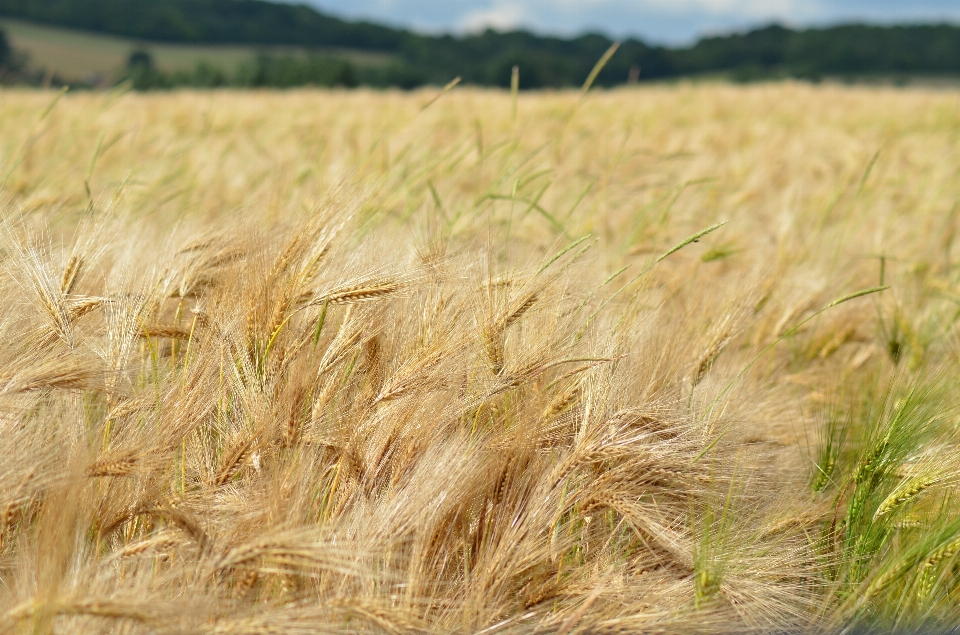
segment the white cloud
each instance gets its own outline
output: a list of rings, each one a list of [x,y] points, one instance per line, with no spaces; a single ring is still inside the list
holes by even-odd
[[[822,5],[822,0],[515,0],[510,3],[495,3],[496,8],[489,10],[475,10],[471,13],[497,12],[505,8],[526,14],[532,12],[542,14],[552,10],[571,15],[586,17],[596,10],[614,10],[627,14],[648,11],[661,13],[687,14],[696,12],[749,15],[753,14],[792,13],[802,12],[814,7]],[[465,0],[459,3],[465,9],[471,5],[481,4],[476,0]]]
[[[700,12],[716,15],[734,14],[746,17],[777,15],[796,15],[805,11],[811,3],[803,0],[643,0],[638,4],[645,9],[664,13],[685,14]],[[622,3],[609,0],[595,3],[614,6]]]
[[[283,0],[291,2],[307,2],[347,17],[361,17],[391,24],[410,26],[425,32],[474,32],[489,27],[505,30],[521,27],[544,33],[571,35],[589,30],[597,30],[619,37],[638,36],[655,43],[686,44],[705,34],[750,28],[778,20],[790,26],[825,25],[839,21],[862,20],[877,22],[939,20],[947,19],[960,22],[960,0]]]
[[[471,33],[481,32],[487,28],[491,28],[502,31],[514,29],[524,23],[526,16],[525,10],[521,6],[514,4],[508,4],[485,9],[478,9],[469,12],[460,19],[459,27],[462,32]]]

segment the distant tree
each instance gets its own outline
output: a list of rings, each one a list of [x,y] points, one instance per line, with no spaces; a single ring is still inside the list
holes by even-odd
[[[244,86],[284,88],[307,85],[331,87],[352,87],[358,84],[357,72],[353,64],[346,60],[320,56],[310,56],[306,58],[291,56],[277,57],[261,54],[253,65],[241,67],[235,79],[235,84]]]
[[[146,50],[139,49],[134,51],[129,55],[127,65],[129,71],[140,70],[154,70],[154,63],[152,55]]]
[[[8,41],[6,34],[3,30],[0,30],[0,69],[6,69],[13,65],[15,60],[14,52]]]
[[[127,65],[127,79],[132,82],[134,88],[138,90],[148,90],[154,88],[163,87],[166,83],[166,78],[156,67],[152,56],[147,50],[139,49],[134,51],[129,55]]]
[[[146,42],[187,42],[265,46],[290,45],[305,50],[306,54],[251,60],[233,71],[206,66],[167,72],[157,67],[147,51],[135,51],[130,57],[127,77],[137,88],[148,89],[185,85],[206,86],[351,86],[357,84],[411,88],[425,84],[443,85],[458,75],[468,84],[509,86],[513,66],[520,66],[520,88],[579,86],[612,42],[606,35],[594,33],[571,38],[545,36],[522,30],[502,32],[491,29],[469,35],[429,35],[363,22],[346,21],[317,11],[300,0],[285,2],[258,0],[0,0],[0,16],[114,34]],[[595,79],[596,87],[613,86],[638,78],[639,82],[685,76],[717,76],[745,82],[790,77],[816,81],[822,78],[904,77],[922,75],[960,76],[960,24],[885,26],[851,24],[800,30],[773,23],[753,30],[706,37],[689,46],[670,48],[627,38]],[[0,66],[6,65],[5,78],[30,73],[24,54],[12,52],[6,40],[0,37]],[[360,56],[331,57],[330,49],[377,51],[376,61]]]

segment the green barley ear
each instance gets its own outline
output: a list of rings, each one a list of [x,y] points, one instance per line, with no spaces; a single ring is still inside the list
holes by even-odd
[[[448,83],[436,94],[421,107],[421,112],[427,109],[459,84],[463,79],[459,76]]]
[[[858,484],[868,482],[880,467],[880,462],[884,459],[890,443],[891,434],[889,433],[871,447],[869,451],[863,455],[857,465],[854,475],[854,482]]]
[[[824,310],[831,308],[854,299],[881,292],[890,288],[889,284],[884,286],[878,286],[861,290],[841,297],[833,301],[826,306]]]
[[[828,413],[826,423],[821,426],[820,436],[817,446],[817,456],[814,466],[816,470],[812,487],[815,493],[825,489],[832,481],[839,457],[844,445],[851,422],[850,416],[833,413]]]
[[[656,259],[655,264],[661,262],[674,253],[682,249],[688,245],[699,241],[699,239],[726,225],[728,221],[722,221],[711,226],[692,235],[673,247]]]
[[[329,300],[325,299],[322,305],[320,314],[317,320],[317,326],[316,326],[313,338],[313,346],[316,347],[319,341],[326,318],[327,312],[329,305]]]
[[[538,275],[542,273],[558,260],[570,251],[580,245],[590,237],[590,233],[577,240],[572,243],[555,254],[540,267],[537,271]]]
[[[882,501],[872,519],[876,520],[882,516],[889,514],[916,498],[928,488],[939,483],[944,479],[944,475],[932,474],[926,474],[911,478],[905,481],[892,492]]]

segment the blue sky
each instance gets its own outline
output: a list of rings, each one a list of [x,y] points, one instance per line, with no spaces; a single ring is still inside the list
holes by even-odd
[[[652,42],[679,44],[688,42],[703,34],[720,32],[763,24],[775,20],[794,25],[821,25],[840,21],[863,20],[872,22],[935,21],[945,20],[960,23],[960,0],[297,0],[311,4],[325,11],[349,18],[366,18],[431,32],[442,31],[465,32],[491,26],[498,28],[526,27],[539,32],[565,34],[596,30],[620,37],[635,35]]]

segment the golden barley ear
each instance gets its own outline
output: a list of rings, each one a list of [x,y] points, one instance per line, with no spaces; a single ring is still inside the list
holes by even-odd
[[[539,298],[539,291],[533,291],[518,301],[515,307],[502,318],[502,329],[506,329],[518,321],[536,302]]]
[[[213,549],[213,543],[197,517],[193,514],[177,506],[174,501],[168,500],[155,502],[142,508],[139,513],[153,516],[170,522],[195,542],[200,551],[201,555],[208,555]]]
[[[63,295],[68,295],[73,293],[73,289],[76,283],[84,263],[83,259],[78,255],[73,255],[68,262],[64,270],[61,281],[60,290]]]
[[[254,449],[254,445],[258,436],[257,434],[248,434],[243,438],[226,453],[214,480],[214,485],[221,486],[227,483],[238,473],[245,463]]]
[[[90,298],[79,300],[69,306],[69,317],[72,323],[76,321],[106,304],[106,300],[102,298]]]
[[[545,410],[542,415],[542,419],[546,421],[551,420],[564,413],[580,400],[582,387],[579,381],[575,381],[569,388],[558,394]]]
[[[134,473],[137,463],[137,458],[130,456],[121,458],[107,459],[103,459],[96,462],[88,469],[88,475],[92,477],[117,477],[128,476]]]
[[[702,352],[695,369],[692,385],[695,387],[699,384],[710,368],[729,343],[731,339],[731,329],[728,327],[717,334],[706,349]]]
[[[163,324],[146,324],[140,328],[139,336],[143,338],[163,338],[187,340],[191,338],[191,329],[179,325]]]
[[[504,339],[502,330],[493,325],[482,329],[482,343],[490,368],[494,375],[500,375],[504,369]]]
[[[131,558],[147,554],[153,555],[167,551],[175,547],[178,543],[170,537],[162,535],[158,537],[137,542],[129,545],[120,550],[116,555],[120,558]]]
[[[293,398],[291,402],[289,413],[283,431],[283,445],[287,447],[292,447],[296,443],[300,436],[304,418],[310,415],[308,409],[310,392],[306,386],[299,386],[296,390]]]
[[[255,589],[256,585],[260,579],[260,574],[255,568],[239,571],[239,575],[235,576],[236,581],[234,586],[235,592],[239,597],[249,596]]]
[[[400,283],[393,281],[367,283],[336,290],[329,293],[311,303],[317,305],[325,302],[332,305],[343,304],[352,304],[365,302],[393,294],[401,288]]]

